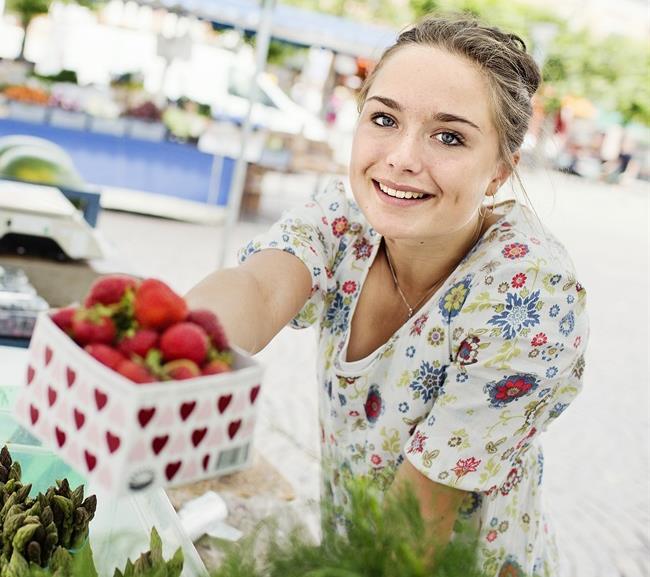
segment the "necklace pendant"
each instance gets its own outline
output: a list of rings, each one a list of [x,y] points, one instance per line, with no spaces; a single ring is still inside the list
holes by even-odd
[[[409,305],[408,307],[408,318],[411,318],[413,314],[413,310]]]

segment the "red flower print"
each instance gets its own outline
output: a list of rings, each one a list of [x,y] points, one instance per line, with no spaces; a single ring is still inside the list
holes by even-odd
[[[365,238],[361,238],[361,239],[355,242],[353,246],[354,253],[357,260],[364,260],[370,257],[372,252],[372,247],[370,243]]]
[[[527,245],[520,243],[514,243],[506,245],[502,251],[503,256],[509,259],[513,260],[524,257],[529,251]]]
[[[428,319],[428,314],[424,313],[415,320],[410,330],[410,336],[416,335],[420,335],[424,326]]]
[[[578,282],[577,281],[575,286],[576,292],[582,292],[580,291],[584,290],[582,285]]]
[[[326,267],[325,270],[327,278],[329,279],[333,278],[333,271]]]
[[[412,439],[409,447],[407,450],[408,453],[423,453],[425,446],[425,441],[429,438],[423,434],[419,431],[417,431]]]
[[[580,346],[581,342],[581,336],[577,336],[574,341],[573,346],[574,348],[578,348]]]
[[[520,288],[524,286],[526,282],[527,278],[527,276],[523,273],[518,273],[513,276],[513,277],[511,281],[511,286],[514,288]]]
[[[502,385],[498,387],[494,396],[497,401],[507,400],[524,395],[534,386],[530,379],[520,378],[515,378],[513,379],[509,379]]]
[[[343,292],[347,294],[351,294],[355,292],[356,290],[356,283],[353,281],[346,281],[345,283],[344,281],[342,288]]]
[[[323,216],[321,219],[323,225],[327,226],[328,224],[328,220],[327,218]]]
[[[349,225],[348,221],[346,217],[342,216],[335,219],[332,223],[332,230],[333,234],[337,237],[341,236],[347,232]]]
[[[487,541],[492,542],[496,539],[498,535],[497,531],[493,530],[490,530],[486,536]]]
[[[466,459],[459,459],[456,464],[453,471],[459,479],[468,473],[476,471],[482,460],[478,460],[473,457],[470,457]]]
[[[351,410],[349,413],[349,416],[354,417],[358,417],[360,415],[359,411],[355,410]]]
[[[517,450],[521,448],[530,438],[534,436],[537,431],[536,427],[532,427],[525,437],[520,440],[516,446]]]
[[[367,420],[372,424],[377,421],[382,411],[382,398],[376,385],[371,385],[367,398],[364,404],[364,408]]]
[[[373,454],[371,457],[371,461],[373,465],[377,466],[381,464],[382,460],[381,456],[380,456],[377,454]]]
[[[537,347],[537,346],[541,346],[547,343],[548,339],[545,333],[538,333],[533,337],[531,341],[531,345]]]

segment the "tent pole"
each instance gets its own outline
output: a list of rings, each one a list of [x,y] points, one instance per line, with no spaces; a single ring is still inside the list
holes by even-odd
[[[228,202],[226,214],[226,221],[222,231],[221,248],[217,268],[220,269],[224,267],[233,230],[239,218],[240,209],[244,186],[247,167],[246,152],[248,141],[252,132],[252,107],[257,100],[258,88],[258,78],[265,68],[271,36],[272,18],[276,0],[263,0],[263,7],[256,34],[256,61],[255,72],[249,90],[249,100],[247,112],[241,135],[241,142],[239,156],[236,162],[233,179],[228,196]]]

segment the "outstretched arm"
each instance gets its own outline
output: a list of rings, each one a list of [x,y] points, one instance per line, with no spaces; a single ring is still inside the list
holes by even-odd
[[[253,354],[263,349],[273,338],[300,310],[310,296],[311,280],[308,269],[298,258],[282,250],[268,249],[253,255],[241,266],[213,272],[191,289],[185,297],[191,309],[208,308],[218,316],[231,343]]]

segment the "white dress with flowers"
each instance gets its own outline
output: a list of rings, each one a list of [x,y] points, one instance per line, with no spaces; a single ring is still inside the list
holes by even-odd
[[[383,345],[360,362],[345,361],[352,317],[364,281],[380,245],[381,237],[371,228],[355,203],[347,199],[342,183],[334,183],[304,206],[290,211],[268,231],[240,250],[240,261],[261,250],[273,248],[293,253],[305,263],[313,280],[312,296],[290,324],[296,328],[317,325],[319,337],[318,367],[323,468],[323,496],[344,507],[347,500],[343,483],[346,477],[365,477],[383,492],[390,486],[399,465],[405,458],[431,480],[469,492],[459,516],[479,528],[481,565],[486,574],[502,577],[555,577],[559,573],[557,549],[541,507],[543,459],[539,436],[579,393],[584,365],[584,352],[588,333],[584,290],[577,280],[565,249],[547,231],[543,231],[530,211],[513,201],[500,205],[501,218],[489,228],[436,294]]]

